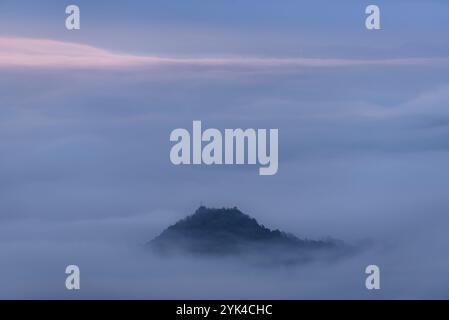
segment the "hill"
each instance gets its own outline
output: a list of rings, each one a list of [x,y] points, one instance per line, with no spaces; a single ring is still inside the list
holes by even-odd
[[[303,262],[319,256],[324,257],[334,257],[340,255],[345,246],[340,242],[333,240],[313,240],[301,239],[293,235],[277,230],[271,230],[260,224],[253,218],[243,213],[237,208],[229,208],[215,209],[202,206],[194,214],[179,221],[166,229],[149,243],[152,248],[162,254],[184,253],[207,256],[236,256],[253,259],[257,261],[290,263]]]

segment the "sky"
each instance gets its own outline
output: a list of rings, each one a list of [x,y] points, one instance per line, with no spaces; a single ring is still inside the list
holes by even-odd
[[[81,10],[81,31],[65,30],[65,1],[0,1],[0,284],[0,298],[202,298],[211,296],[217,298],[448,298],[449,283],[447,245],[449,170],[449,43],[446,35],[449,25],[449,4],[445,1],[375,1],[381,10],[381,31],[367,31],[364,25],[366,1],[198,1],[76,1]],[[161,261],[151,256],[141,247],[166,227],[193,212],[201,203],[213,207],[237,207],[263,224],[309,238],[335,237],[352,244],[368,243],[372,245],[357,257],[331,265],[312,265],[290,270],[255,270],[236,261],[218,262],[187,259]],[[279,128],[279,172],[273,176],[259,176],[254,166],[173,166],[169,159],[171,131],[176,128],[191,128],[193,120],[201,120],[206,128]],[[374,294],[364,289],[364,266],[377,263],[382,271],[382,289]],[[65,291],[65,265],[80,264],[83,289],[76,293]]]

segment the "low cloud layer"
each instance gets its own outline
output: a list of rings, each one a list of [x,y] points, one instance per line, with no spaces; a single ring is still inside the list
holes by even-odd
[[[445,169],[449,160],[449,66],[447,58],[433,58],[432,51],[444,56],[445,50],[422,49],[422,58],[388,54],[372,59],[376,52],[366,56],[342,46],[336,58],[298,58],[284,58],[272,52],[271,59],[251,55],[190,54],[188,58],[166,55],[137,55],[74,42],[12,36],[0,38],[0,261],[0,298],[394,298],[448,298],[447,212],[448,208],[449,171]],[[319,263],[288,269],[265,269],[246,265],[239,261],[192,260],[186,256],[165,260],[153,256],[141,246],[175,221],[193,212],[201,204],[214,207],[236,206],[270,228],[278,228],[302,237],[317,239],[331,236],[353,244],[363,243],[365,249],[358,255],[331,265]],[[279,172],[271,177],[260,177],[253,166],[173,166],[169,160],[169,133],[176,128],[190,128],[193,120],[201,120],[205,128],[279,128]],[[75,293],[66,291],[64,269],[67,264],[79,264],[82,275],[82,291]],[[374,293],[364,289],[364,267],[376,263],[381,269],[381,291]],[[300,56],[294,47],[288,56]],[[210,47],[217,40],[211,36]]]
[[[202,259],[183,256],[164,258],[153,255],[144,245],[145,241],[155,236],[164,224],[153,219],[161,213],[154,212],[142,216],[69,222],[27,220],[5,223],[0,228],[0,260],[2,264],[0,298],[7,299],[103,299],[107,298],[118,299],[300,299],[346,298],[379,299],[429,298],[447,299],[449,282],[445,276],[449,263],[445,250],[447,237],[445,227],[440,224],[422,225],[420,229],[413,230],[406,226],[402,230],[404,238],[400,239],[392,232],[393,238],[378,239],[374,245],[367,247],[358,255],[331,263],[318,261],[302,265],[275,267],[259,266],[231,257],[224,259]],[[365,266],[374,263],[381,267],[381,291],[369,291],[365,289]],[[81,269],[81,291],[69,291],[65,289],[65,266],[76,263]],[[433,232],[422,232],[426,227],[431,227]]]

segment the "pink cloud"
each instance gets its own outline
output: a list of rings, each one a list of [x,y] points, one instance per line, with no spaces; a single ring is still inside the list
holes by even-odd
[[[67,68],[93,68],[116,67],[123,67],[137,65],[158,63],[160,59],[151,57],[142,57],[124,54],[114,53],[87,45],[43,39],[13,38],[0,38],[0,67],[12,67],[16,66],[23,67]]]
[[[141,66],[162,66],[166,65],[209,66],[274,67],[334,67],[357,66],[375,66],[382,65],[386,66],[415,65],[434,65],[449,64],[449,59],[433,58],[377,59],[331,59],[297,58],[282,59],[270,58],[253,58],[249,57],[243,58],[174,58],[118,53],[83,44],[43,39],[0,37],[0,67],[51,68],[117,68]]]

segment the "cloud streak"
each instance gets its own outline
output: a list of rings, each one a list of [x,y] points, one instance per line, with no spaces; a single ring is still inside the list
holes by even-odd
[[[19,38],[15,37],[0,37],[0,68],[15,68],[19,67],[26,68],[83,69],[97,69],[126,68],[150,66],[192,66],[215,67],[247,67],[258,68],[262,67],[275,68],[334,67],[379,66],[430,66],[449,65],[449,59],[443,58],[409,58],[387,59],[345,59],[323,58],[269,58],[247,57],[217,58],[206,57],[198,58],[185,58],[138,55],[114,52],[88,45],[76,43],[44,39]]]

